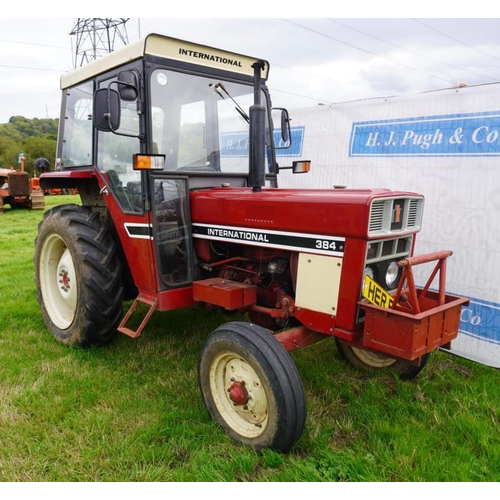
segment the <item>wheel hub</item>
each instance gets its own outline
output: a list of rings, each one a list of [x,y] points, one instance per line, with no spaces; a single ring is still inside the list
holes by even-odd
[[[70,279],[69,274],[67,269],[64,266],[60,269],[59,274],[59,282],[61,285],[60,289],[61,288],[64,292],[68,292],[70,287]]]
[[[65,330],[70,326],[75,318],[78,299],[78,282],[72,255],[65,242],[58,234],[52,233],[44,240],[39,257],[39,273],[40,287],[43,298],[44,305],[51,320],[58,329]]]
[[[248,391],[246,389],[244,381],[234,381],[228,390],[230,400],[237,406],[242,406],[247,404],[249,399]]]
[[[75,275],[74,264],[70,253],[68,249],[65,249],[61,256],[57,266],[57,277],[59,292],[62,298],[66,303],[70,303],[74,306],[73,302],[76,298],[76,293],[75,286],[76,284],[73,279]]]

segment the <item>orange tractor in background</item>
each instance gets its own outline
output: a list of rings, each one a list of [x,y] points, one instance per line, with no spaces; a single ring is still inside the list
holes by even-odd
[[[21,208],[38,209],[43,210],[45,206],[44,194],[39,185],[39,179],[36,177],[31,177],[29,173],[24,170],[24,156],[20,155],[20,169],[0,169],[0,213],[3,212],[3,208],[6,203],[13,208]]]

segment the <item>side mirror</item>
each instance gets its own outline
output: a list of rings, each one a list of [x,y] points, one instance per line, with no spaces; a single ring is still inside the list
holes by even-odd
[[[104,88],[96,91],[94,95],[93,112],[93,118],[94,126],[99,130],[107,132],[112,131],[116,131],[120,125],[121,115],[120,98],[119,94],[115,89]]]
[[[133,102],[137,100],[138,96],[137,81],[137,77],[135,72],[131,71],[123,71],[118,74],[117,82],[118,88],[118,92],[121,100],[129,102]]]
[[[280,124],[280,132],[281,136],[279,142],[275,147],[275,149],[289,149],[292,143],[291,137],[290,122],[290,118],[287,110],[283,108],[273,108],[272,110],[273,114],[279,112],[278,120],[277,120]],[[273,121],[274,124],[274,118]]]
[[[281,134],[283,142],[287,143],[291,142],[290,125],[290,121],[289,117],[288,112],[286,109],[282,109],[281,112]]]

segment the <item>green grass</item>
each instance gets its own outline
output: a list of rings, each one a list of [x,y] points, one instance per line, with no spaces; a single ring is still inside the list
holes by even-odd
[[[256,452],[237,445],[208,417],[198,390],[196,370],[199,350],[207,334],[220,324],[235,318],[201,310],[182,310],[155,314],[139,339],[122,336],[106,347],[84,350],[62,346],[44,327],[36,297],[33,275],[34,240],[42,212],[6,209],[0,216],[1,267],[0,290],[0,481],[118,481],[180,482],[219,481],[331,482],[336,481],[377,482],[500,481],[500,371],[441,352],[435,353],[416,381],[404,382],[389,374],[366,375],[341,362],[333,342],[328,340],[292,354],[303,379],[308,401],[308,418],[304,435],[286,456],[272,451]],[[71,196],[46,197],[47,206],[75,201]]]

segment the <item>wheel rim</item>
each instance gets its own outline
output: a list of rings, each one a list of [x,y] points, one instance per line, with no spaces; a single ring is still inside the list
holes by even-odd
[[[360,361],[373,368],[387,368],[393,365],[396,361],[395,359],[379,353],[372,351],[364,349],[360,349],[355,347],[351,347],[353,353]]]
[[[67,329],[72,323],[75,317],[77,302],[77,283],[74,263],[70,252],[64,240],[58,234],[52,234],[46,238],[41,249],[39,266],[40,268],[39,276],[44,305],[51,319],[55,326],[61,329]]]
[[[268,400],[261,380],[251,365],[239,356],[230,352],[220,354],[214,360],[210,369],[210,388],[214,402],[221,416],[234,431],[245,438],[255,438],[264,432],[268,419]]]

